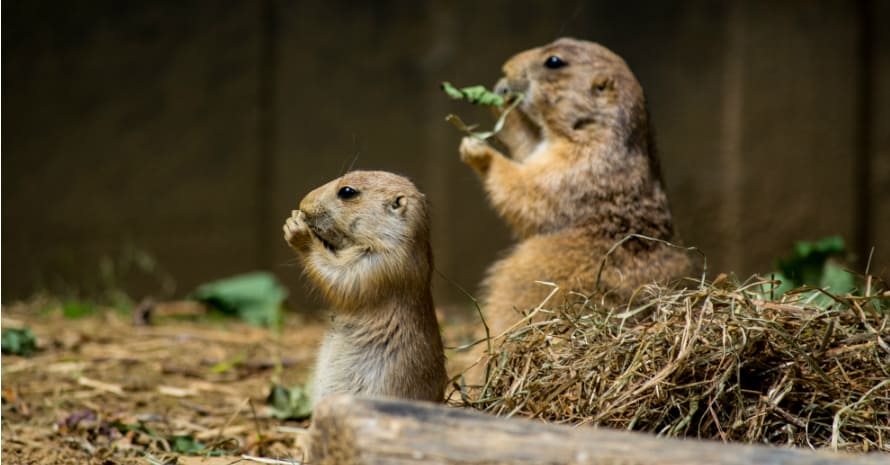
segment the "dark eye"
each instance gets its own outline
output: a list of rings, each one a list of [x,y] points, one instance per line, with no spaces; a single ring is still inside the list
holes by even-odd
[[[547,68],[552,69],[557,69],[569,65],[559,57],[554,55],[552,55],[546,59],[544,64]]]
[[[359,191],[349,186],[344,186],[337,192],[337,197],[343,200],[351,199],[357,197],[360,193]]]

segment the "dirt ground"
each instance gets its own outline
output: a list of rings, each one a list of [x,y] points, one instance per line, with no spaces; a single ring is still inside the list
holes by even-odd
[[[38,339],[39,353],[30,357],[2,355],[2,460],[4,464],[217,464],[246,463],[241,454],[298,461],[302,454],[298,441],[308,421],[283,421],[269,416],[265,405],[272,383],[288,386],[306,381],[325,325],[320,319],[289,314],[281,331],[252,327],[235,320],[203,317],[158,319],[150,325],[134,325],[130,316],[109,310],[78,319],[64,318],[58,310],[45,310],[46,303],[34,302],[3,307],[2,328],[29,326]],[[467,340],[463,330],[446,324],[446,346]]]

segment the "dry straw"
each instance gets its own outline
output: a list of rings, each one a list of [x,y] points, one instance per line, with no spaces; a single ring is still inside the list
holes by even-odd
[[[721,275],[714,282],[696,281],[690,290],[650,286],[640,289],[639,305],[630,305],[617,315],[584,298],[549,310],[547,302],[532,310],[522,322],[494,340],[486,381],[481,388],[460,387],[462,404],[498,414],[534,417],[557,423],[599,425],[666,435],[856,451],[890,450],[890,292],[874,292],[871,278],[866,282],[864,297],[801,289],[777,297],[769,294],[774,282],[760,279],[741,284]],[[816,305],[817,296],[831,296],[830,305]]]

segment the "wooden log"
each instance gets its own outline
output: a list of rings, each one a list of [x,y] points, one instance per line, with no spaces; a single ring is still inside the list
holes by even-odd
[[[890,463],[889,454],[849,455],[765,446],[742,445],[690,439],[661,438],[648,434],[589,427],[574,428],[522,419],[496,417],[468,410],[425,403],[337,396],[325,400],[316,408],[310,433],[311,464],[315,465],[380,464],[552,464],[630,465],[763,464],[806,465],[830,464],[873,465]]]

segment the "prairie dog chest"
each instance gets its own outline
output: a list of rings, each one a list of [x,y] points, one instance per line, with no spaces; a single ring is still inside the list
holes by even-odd
[[[370,394],[381,394],[391,360],[387,355],[388,339],[378,340],[362,340],[360,332],[349,328],[334,328],[327,334],[322,343],[317,360],[315,397],[319,399],[333,392],[342,392]]]
[[[525,163],[530,163],[539,158],[541,154],[546,153],[546,151],[550,149],[550,145],[547,138],[542,138],[532,147],[530,152],[524,160]]]

